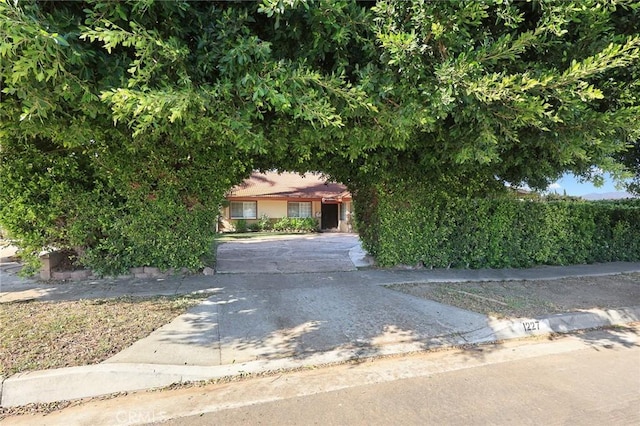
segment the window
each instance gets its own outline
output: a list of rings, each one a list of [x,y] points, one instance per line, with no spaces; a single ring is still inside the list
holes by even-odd
[[[231,202],[230,207],[231,219],[257,219],[257,201],[245,201],[243,202]]]
[[[288,217],[295,218],[307,218],[312,217],[312,202],[289,202],[287,212]]]

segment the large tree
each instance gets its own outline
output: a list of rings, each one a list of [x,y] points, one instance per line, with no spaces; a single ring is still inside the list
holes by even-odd
[[[638,131],[637,83],[620,72],[638,62],[639,20],[628,20],[628,14],[638,15],[638,4],[629,2],[607,3],[597,1],[553,2],[422,2],[388,1],[377,4],[378,38],[383,46],[383,60],[395,79],[389,96],[405,108],[412,107],[417,111],[411,147],[422,166],[449,169],[468,169],[514,183],[523,182],[535,187],[544,187],[566,170],[583,175],[594,165],[619,172],[611,158],[611,153],[623,150],[630,135]]]
[[[212,235],[214,216],[225,191],[255,168],[322,171],[347,183],[356,194],[371,195],[375,183],[404,180],[470,196],[501,190],[504,182],[542,187],[566,171],[587,176],[594,166],[618,173],[623,169],[616,160],[638,133],[638,87],[635,79],[640,45],[637,2],[585,1],[478,2],[404,1],[264,0],[260,2],[116,1],[46,2],[3,0],[0,4],[0,73],[2,96],[0,111],[0,176],[2,183],[0,222],[32,254],[49,245],[73,250],[85,264],[110,272],[141,264],[196,267]]]

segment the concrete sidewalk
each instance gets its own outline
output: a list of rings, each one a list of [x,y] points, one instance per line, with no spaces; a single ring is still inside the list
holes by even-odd
[[[318,273],[274,274],[239,273],[219,274],[212,276],[194,275],[147,279],[131,278],[109,278],[72,282],[43,282],[35,279],[21,278],[5,270],[17,270],[16,264],[6,263],[0,266],[0,303],[24,300],[54,301],[90,299],[107,299],[125,296],[144,297],[158,295],[171,295],[218,292],[222,286],[252,286],[258,282],[260,287],[274,287],[278,289],[288,285],[298,286],[297,282],[317,282],[341,280],[356,283],[383,285],[398,283],[535,280],[543,280],[585,276],[601,276],[625,273],[640,272],[640,262],[615,262],[599,264],[563,266],[543,266],[527,269],[481,269],[475,270],[453,269],[382,269],[368,268],[369,264],[361,252],[351,250],[351,260],[355,266],[353,270]],[[291,274],[298,277],[292,285],[286,277],[281,280],[275,277],[285,277]]]
[[[173,294],[206,291],[215,294],[188,312],[101,364],[18,374],[3,380],[1,400],[4,407],[94,396],[115,392],[161,387],[177,382],[204,380],[234,375],[318,365],[374,356],[405,353],[433,348],[487,342],[553,332],[560,332],[640,321],[640,301],[630,301],[630,308],[606,311],[575,312],[543,318],[520,318],[496,320],[480,314],[422,299],[384,288],[385,284],[414,282],[543,279],[640,271],[640,263],[619,263],[535,268],[523,270],[384,270],[372,269],[318,273],[266,274],[237,273],[155,280],[133,280],[118,282],[106,280],[84,283],[50,285],[34,282],[2,286],[2,298],[8,300],[19,292],[31,291],[31,298],[42,300],[59,300],[114,297],[125,295]]]

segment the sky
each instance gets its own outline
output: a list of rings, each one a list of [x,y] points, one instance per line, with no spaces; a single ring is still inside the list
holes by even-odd
[[[555,192],[563,196],[565,189],[567,195],[574,196],[580,196],[595,193],[599,194],[622,191],[625,190],[616,188],[613,180],[610,175],[605,174],[605,181],[604,185],[600,187],[595,187],[591,182],[580,183],[577,178],[570,174],[565,174],[561,179],[554,183],[548,188],[548,192],[552,193]]]

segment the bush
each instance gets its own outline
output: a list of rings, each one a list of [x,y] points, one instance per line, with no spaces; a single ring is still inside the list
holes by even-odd
[[[83,263],[91,266],[93,270],[99,274],[109,274],[122,273],[132,266],[154,266],[164,270],[185,267],[193,270],[201,267],[201,257],[208,252],[213,242],[215,225],[215,212],[203,209],[188,211],[185,207],[161,208],[157,205],[117,218],[111,227],[104,230],[106,234],[96,246],[89,248],[81,259]]]
[[[201,258],[209,252],[215,233],[215,223],[224,194],[230,186],[242,179],[241,169],[231,171],[215,150],[171,143],[163,140],[139,138],[135,140],[136,150],[130,150],[118,144],[100,146],[97,142],[82,150],[66,149],[44,140],[24,142],[19,138],[6,138],[0,151],[0,225],[14,240],[28,266],[25,271],[35,273],[39,268],[39,253],[46,249],[64,250],[74,254],[78,266],[89,268],[99,274],[120,274],[133,267],[151,266],[163,269],[198,268],[202,265]]]
[[[292,218],[284,217],[279,220],[273,224],[273,230],[283,232],[313,232],[317,231],[317,223],[315,219],[311,218]]]
[[[248,227],[247,223],[245,219],[240,219],[236,221],[235,226],[235,231],[239,233],[244,233],[248,231]]]
[[[272,229],[272,224],[269,218],[266,214],[263,214],[258,221],[258,227],[260,231],[267,231]]]
[[[361,223],[361,236],[366,250],[370,252],[381,266],[423,264],[428,267],[485,268],[526,267],[543,264],[561,265],[613,261],[640,261],[640,199],[612,202],[520,200],[505,197],[481,199],[467,198],[449,198],[424,191],[384,191],[377,189],[369,201],[358,198],[359,214],[366,214],[371,222]]]

